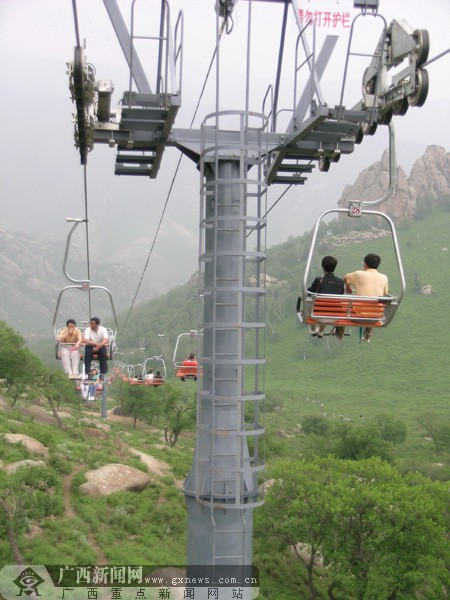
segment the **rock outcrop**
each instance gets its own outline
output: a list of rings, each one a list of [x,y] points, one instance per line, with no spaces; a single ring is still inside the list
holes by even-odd
[[[155,474],[160,476],[164,476],[171,472],[171,466],[165,462],[143,452],[130,447],[129,452],[134,455],[139,457],[149,470],[151,472]]]
[[[19,468],[26,467],[46,467],[46,463],[41,460],[36,460],[26,459],[24,460],[15,462],[5,466],[4,469],[6,473],[11,474],[15,473]]]
[[[35,439],[29,436],[24,434],[19,434],[8,433],[4,434],[5,440],[11,443],[16,444],[23,444],[27,449],[30,453],[42,455],[46,458],[48,457],[48,449],[42,443]]]
[[[423,156],[414,163],[409,178],[400,166],[397,170],[397,185],[395,195],[380,206],[381,210],[397,220],[403,219],[412,220],[416,216],[418,201],[425,196],[429,197],[431,204],[437,205],[440,198],[450,193],[450,153],[440,146],[432,145],[427,148]],[[373,201],[383,197],[389,186],[389,153],[387,149],[383,154],[382,159],[361,172],[354,183],[345,187],[341,197],[338,202],[339,208],[347,208],[349,201]]]
[[[80,485],[80,490],[93,497],[106,496],[118,491],[140,491],[146,487],[151,481],[150,476],[136,468],[123,464],[111,463],[88,472],[84,475],[88,481]]]
[[[436,145],[431,145],[426,150],[423,156],[414,163],[409,179],[410,184],[415,190],[418,199],[428,194],[432,200],[436,200],[444,195],[450,194],[450,153],[447,153],[444,148]]]

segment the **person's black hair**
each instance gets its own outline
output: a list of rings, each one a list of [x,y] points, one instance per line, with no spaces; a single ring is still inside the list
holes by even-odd
[[[377,269],[381,261],[381,260],[380,256],[372,253],[370,253],[364,257],[364,263],[370,268]]]
[[[337,259],[331,256],[325,256],[322,260],[321,265],[325,272],[329,272],[333,273],[337,265]]]
[[[75,325],[76,327],[76,321],[73,319],[68,319],[66,323],[66,326],[70,325],[68,324],[70,323]]]
[[[98,326],[100,323],[100,319],[97,317],[91,317],[90,321],[94,321]]]
[[[194,357],[195,359],[195,354],[194,353],[190,353],[189,356],[189,358],[193,359]]]

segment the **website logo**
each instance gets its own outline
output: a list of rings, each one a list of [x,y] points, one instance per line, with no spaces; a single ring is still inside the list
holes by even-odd
[[[28,595],[35,594],[36,596],[40,596],[36,588],[44,581],[31,567],[25,568],[13,582],[17,585],[21,592],[16,596],[21,596],[23,592]]]

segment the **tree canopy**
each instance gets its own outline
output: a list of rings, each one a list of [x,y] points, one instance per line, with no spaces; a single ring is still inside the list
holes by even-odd
[[[24,338],[4,322],[0,320],[0,377],[2,385],[15,403],[20,395],[23,394],[28,398],[45,397],[54,410],[54,401],[58,404],[63,397],[68,398],[73,397],[73,386],[61,370],[57,369],[49,369],[45,367],[40,359],[27,348]]]
[[[320,575],[326,579],[328,598],[355,598],[379,600],[409,599],[415,597],[440,598],[448,576],[447,566],[450,558],[446,533],[445,513],[448,508],[448,485],[432,481],[418,474],[401,475],[396,468],[377,458],[355,461],[321,457],[310,462],[286,460],[279,463],[272,473],[276,480],[267,492],[265,506],[257,515],[258,528],[263,535],[281,538],[288,547],[295,548],[300,542],[309,548],[309,556],[303,561],[307,570],[310,598],[316,598],[322,580],[315,573],[316,557],[321,554],[326,571]]]

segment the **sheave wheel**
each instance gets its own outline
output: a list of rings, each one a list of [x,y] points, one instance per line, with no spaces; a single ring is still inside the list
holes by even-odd
[[[360,127],[356,133],[355,136],[355,144],[361,144],[363,140],[364,136],[363,127]]]
[[[378,118],[378,123],[382,125],[387,125],[391,122],[393,114],[393,112],[392,110],[388,110],[388,111]]]
[[[414,106],[421,107],[425,102],[428,94],[429,88],[429,79],[428,72],[424,69],[418,69],[415,73],[415,85],[416,91],[408,96],[407,99],[410,106]]]
[[[376,131],[378,126],[378,122],[375,122],[370,125],[370,124],[366,122],[362,126],[362,130],[364,135],[374,135]]]
[[[403,98],[396,101],[392,104],[392,111],[394,115],[398,115],[403,116],[405,115],[409,107],[408,99],[407,98]]]
[[[341,153],[339,152],[338,152],[332,157],[331,161],[336,163],[339,162],[339,161],[341,157]]]
[[[330,167],[330,158],[322,154],[319,158],[319,171],[324,172],[328,172],[328,171]]]
[[[430,39],[429,34],[427,30],[415,30],[412,35],[413,38],[416,44],[415,50],[412,53],[412,58],[415,59],[417,68],[423,65],[427,61],[429,53],[430,47]]]

